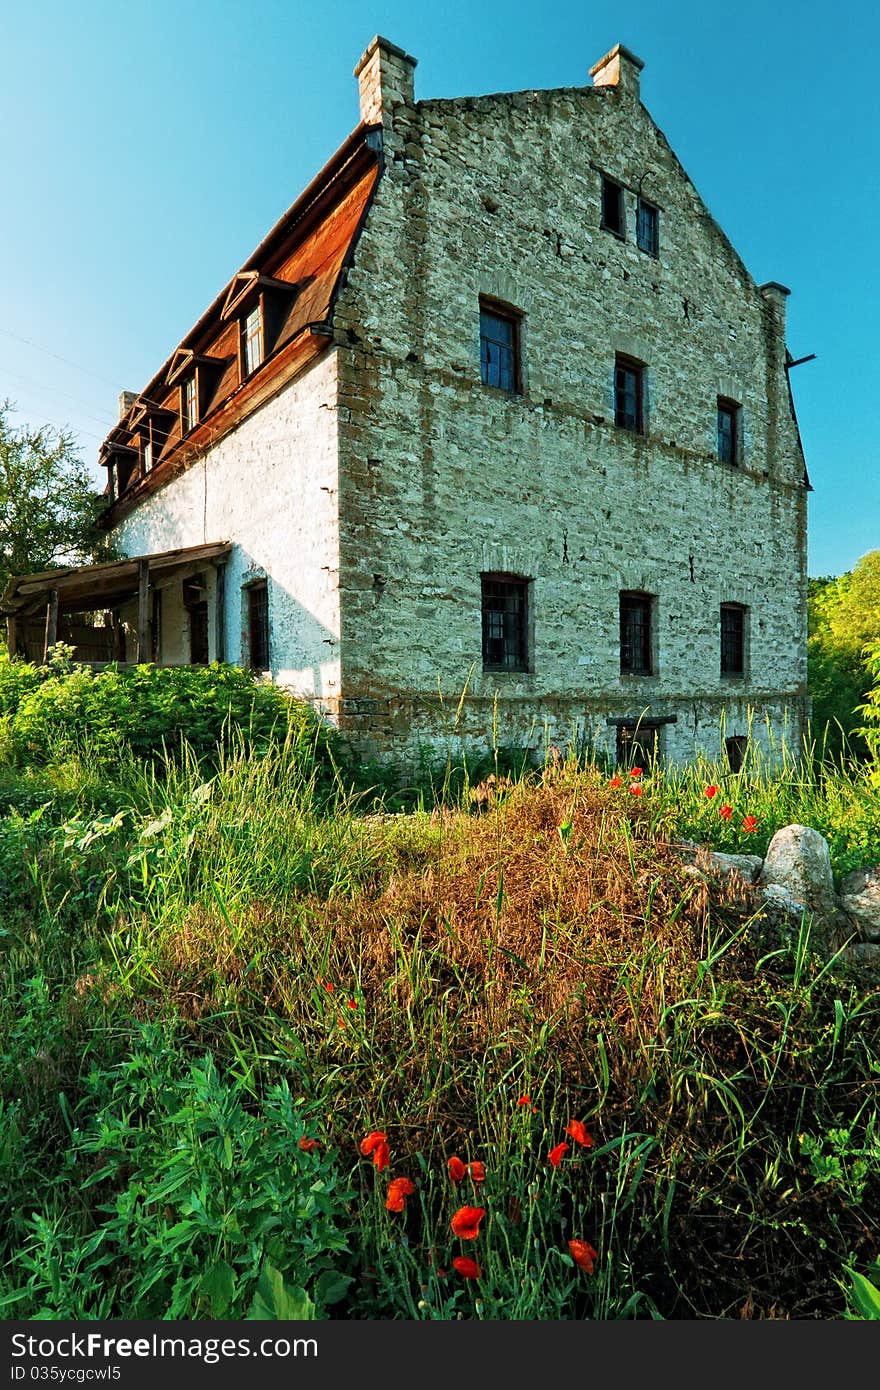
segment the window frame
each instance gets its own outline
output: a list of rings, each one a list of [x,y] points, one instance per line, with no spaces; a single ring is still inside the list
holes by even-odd
[[[482,670],[488,674],[528,674],[532,669],[530,655],[531,581],[528,577],[504,571],[486,571],[480,573],[481,591],[481,640]],[[490,658],[490,642],[500,642],[503,650],[511,641],[507,621],[511,617],[516,625],[513,640],[516,652],[512,661],[495,661]],[[513,611],[500,607],[490,607],[488,601],[493,598],[498,599],[515,596],[518,600],[518,608]],[[500,633],[490,633],[490,620],[497,616],[501,618]],[[492,588],[512,591],[508,594],[488,592]]]
[[[645,363],[626,354],[615,353],[613,386],[614,390],[614,418],[615,426],[637,436],[646,437],[645,389],[647,368]],[[621,372],[634,374],[636,382],[635,403],[635,427],[622,422],[621,416],[626,412],[621,411],[620,404],[621,398],[617,376]]]
[[[659,258],[659,224],[660,210],[658,206],[639,195],[637,200],[636,219],[636,242],[638,249],[658,260]],[[642,238],[642,211],[652,214],[652,239],[650,244],[645,244]]]
[[[741,415],[742,409],[741,404],[731,398],[718,395],[716,403],[716,456],[719,461],[733,467],[739,466],[741,459]],[[731,423],[730,434],[730,458],[725,457],[721,447],[722,435],[721,425],[722,415],[728,417]]]
[[[262,673],[271,672],[271,647],[268,578],[259,578],[244,586],[247,607],[248,669]],[[258,624],[263,624],[263,630],[256,643],[254,635]],[[259,614],[255,612],[255,605],[259,595],[263,609]],[[256,656],[265,657],[265,663],[256,660]],[[260,650],[256,651],[258,645]]]
[[[655,622],[656,596],[644,591],[621,590],[619,594],[619,668],[621,677],[651,678],[657,674],[657,662],[655,646]],[[643,610],[646,620],[641,623],[642,632],[639,643],[639,664],[635,665],[635,650],[631,635],[627,635],[627,616],[638,608]],[[627,658],[627,651],[632,654]]]
[[[253,375],[266,360],[266,330],[263,296],[258,296],[255,302],[246,307],[240,320],[240,372],[242,381]],[[249,359],[249,349],[255,341],[259,346],[259,358],[252,364]],[[248,322],[257,315],[257,327],[255,332],[248,332]]]
[[[182,437],[188,435],[199,424],[199,401],[198,368],[194,368],[182,381],[180,387],[180,410],[181,432]]]
[[[482,295],[479,298],[480,359],[480,379],[482,385],[508,396],[523,394],[522,347],[522,313],[511,306]],[[494,343],[496,347],[510,353],[512,360],[512,385],[508,387],[488,380],[488,371],[484,371],[484,358],[483,347],[484,341]],[[484,316],[508,325],[511,330],[511,341],[508,345],[484,333]],[[485,365],[488,370],[490,363],[487,355]]]
[[[626,241],[626,208],[624,196],[624,187],[620,182],[604,172],[601,176],[602,182],[600,193],[600,228],[611,233],[622,241]],[[606,220],[606,189],[615,190],[618,216],[616,226]]]
[[[744,680],[748,672],[748,634],[749,628],[748,617],[749,611],[748,606],[737,602],[722,602],[720,606],[719,632],[720,636],[719,651],[719,666],[721,680]],[[731,633],[729,628],[725,632],[725,615],[738,615],[738,630],[733,633],[734,656],[738,656],[738,665],[730,665]]]

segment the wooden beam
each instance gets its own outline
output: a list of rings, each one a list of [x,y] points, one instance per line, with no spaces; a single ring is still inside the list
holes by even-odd
[[[215,564],[216,577],[215,586],[215,618],[216,622],[215,645],[215,659],[220,662],[226,662],[226,562]]]
[[[49,649],[54,646],[57,640],[58,615],[59,607],[59,597],[57,589],[51,589],[46,611],[46,619],[43,661],[47,660]]]
[[[17,616],[10,613],[7,617],[7,638],[8,654],[10,659],[14,659],[17,654],[18,629]]]
[[[149,626],[150,610],[149,606],[150,592],[149,576],[150,566],[148,559],[141,559],[138,563],[138,604],[137,649],[136,659],[139,664],[149,662],[152,658]]]

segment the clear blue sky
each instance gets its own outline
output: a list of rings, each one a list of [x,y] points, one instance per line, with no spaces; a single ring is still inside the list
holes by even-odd
[[[880,9],[870,0],[831,5],[814,0],[593,3],[460,0],[418,5],[397,0],[286,0],[124,0],[34,0],[4,7],[0,128],[3,132],[3,214],[0,225],[0,395],[14,398],[24,419],[73,427],[90,462],[114,416],[118,389],[141,389],[220,289],[359,119],[353,64],[377,31],[418,57],[417,97],[588,84],[588,67],[617,40],[643,57],[642,98],[758,282],[776,279],[790,286],[788,339],[793,355],[819,354],[791,375],[814,492],[810,499],[810,573],[839,573],[880,543],[880,471],[878,455],[880,138],[875,64],[880,46]]]

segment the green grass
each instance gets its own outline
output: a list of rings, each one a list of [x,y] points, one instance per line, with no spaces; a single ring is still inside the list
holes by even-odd
[[[709,761],[681,771],[646,770],[640,799],[609,783],[609,771],[571,761],[512,785],[476,814],[467,777],[446,778],[447,804],[378,815],[374,795],[334,786],[297,725],[254,748],[245,736],[227,736],[208,762],[185,750],[161,761],[124,752],[111,767],[68,741],[35,769],[13,753],[0,773],[0,1314],[9,1317],[245,1317],[258,1293],[325,1316],[398,1318],[845,1317],[849,1270],[871,1269],[880,1185],[880,996],[874,985],[813,953],[806,927],[793,940],[776,937],[721,888],[706,891],[685,874],[668,842],[681,837],[760,854],[779,825],[800,820],[828,835],[836,872],[880,858],[880,812],[862,769],[783,757],[780,768],[749,762],[736,776]],[[454,1240],[449,1219],[468,1201],[487,1211],[476,1242]],[[595,1146],[571,1145],[557,1169],[547,1159],[572,1118],[586,1123]],[[386,1131],[392,1163],[382,1174],[358,1150],[363,1134]],[[485,1184],[452,1183],[445,1164],[451,1154],[486,1164]],[[405,1174],[416,1186],[400,1214],[385,1210],[388,1178]],[[585,1239],[598,1251],[592,1277],[573,1265],[567,1241]],[[465,1281],[450,1264],[457,1254],[477,1258],[483,1277]],[[314,1153],[299,1150],[302,1135],[319,1139]]]

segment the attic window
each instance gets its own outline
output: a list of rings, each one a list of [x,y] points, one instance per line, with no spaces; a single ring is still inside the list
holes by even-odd
[[[639,249],[656,258],[659,254],[659,212],[658,208],[640,197],[638,201],[637,220],[637,244]]]
[[[242,337],[242,356],[244,371],[243,375],[250,375],[262,364],[264,353],[263,326],[262,306],[259,302],[243,317],[241,329]]]
[[[625,237],[625,225],[623,195],[622,186],[603,174],[602,179],[602,202],[601,225],[603,229],[610,231],[622,239]]]
[[[193,429],[198,421],[198,397],[196,372],[194,370],[184,381],[181,388],[181,426],[184,435]]]

